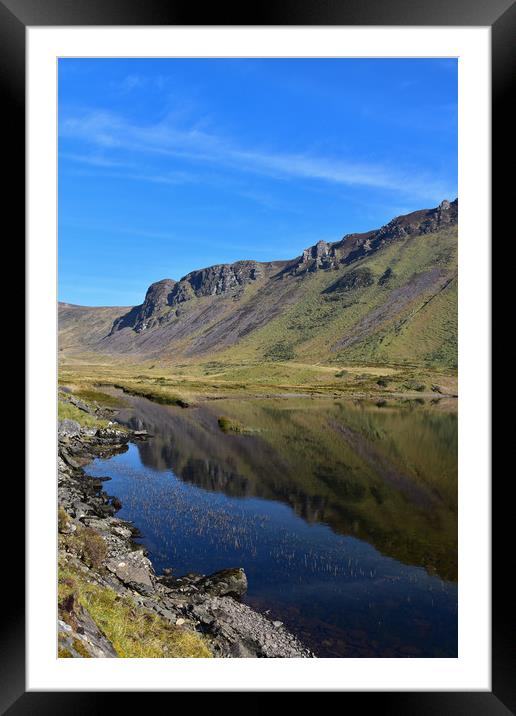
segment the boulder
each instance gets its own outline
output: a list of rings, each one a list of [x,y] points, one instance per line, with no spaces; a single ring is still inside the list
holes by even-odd
[[[247,578],[245,572],[241,567],[221,570],[201,579],[197,584],[198,589],[212,596],[230,596],[238,599],[246,593],[248,586]]]
[[[107,569],[112,572],[115,576],[127,586],[144,595],[151,595],[154,591],[153,581],[151,576],[152,568],[150,560],[145,557],[144,552],[139,550],[128,553],[119,558],[109,560],[106,565]]]
[[[82,411],[90,414],[95,413],[88,404],[72,395],[68,398],[68,402],[69,402]]]
[[[75,437],[81,434],[81,427],[79,423],[73,420],[69,419],[63,419],[58,422],[58,434],[59,438],[64,438]]]

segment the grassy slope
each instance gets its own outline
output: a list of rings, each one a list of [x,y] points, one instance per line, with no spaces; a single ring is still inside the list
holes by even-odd
[[[100,419],[81,410],[72,404],[59,401],[58,406],[58,419],[60,420],[69,419],[77,422],[84,427],[94,427],[98,428],[105,427],[108,421]]]
[[[93,573],[78,565],[62,560],[59,567],[58,598],[60,603],[72,596],[86,609],[98,627],[112,644],[120,658],[210,658],[212,654],[203,638],[194,632],[180,628],[142,607],[129,597],[123,597],[108,587],[102,586],[92,580]],[[67,621],[68,615],[66,611],[59,609],[59,617]],[[59,657],[71,656],[60,646]]]
[[[148,349],[150,335],[136,335],[128,329],[120,339],[119,360],[143,363],[153,353],[154,359],[176,364],[181,361],[190,366],[212,361],[225,367],[281,359],[305,363],[405,364],[456,369],[456,340],[457,288],[455,280],[442,292],[441,287],[456,274],[456,226],[433,234],[408,238],[395,242],[349,266],[342,266],[337,270],[315,272],[304,276],[270,280],[247,287],[240,299],[213,297],[195,298],[184,305],[185,315],[196,313],[213,317],[194,322],[189,330],[171,340],[163,332],[163,343]],[[102,356],[98,341],[108,333],[115,317],[124,311],[116,308],[94,309],[60,306],[60,350],[68,361],[87,357],[92,362],[118,361],[116,340],[108,342],[111,356]],[[377,319],[365,330],[358,330],[366,317],[388,303],[391,297],[413,279],[432,270],[441,272],[426,289],[384,319]],[[334,282],[358,269],[370,270],[373,280],[372,285],[332,294],[324,293]],[[257,316],[270,315],[268,322],[249,331],[239,331],[238,312],[255,310]],[[378,280],[388,267],[394,272],[387,284],[381,286]],[[339,348],[338,341],[350,336],[356,336],[349,345]],[[215,301],[221,310],[210,313],[209,308]],[[127,354],[128,339],[134,343],[131,347],[132,357]],[[283,308],[278,316],[274,314],[278,304]]]
[[[444,271],[454,272],[456,265],[456,230],[445,230],[440,232],[390,245],[375,254],[339,271],[319,272],[303,278],[304,290],[301,299],[264,327],[243,338],[238,344],[214,355],[214,359],[226,363],[263,358],[273,346],[283,342],[292,347],[295,357],[303,362],[332,361],[366,363],[406,363],[454,368],[456,364],[456,287],[438,295],[421,311],[422,305],[436,293],[434,287],[409,304],[402,313],[401,318],[397,316],[356,344],[337,352],[331,350],[337,340],[353,331],[353,327],[372,310],[384,302],[391,291],[406,284],[413,275],[439,266]],[[359,267],[369,268],[377,280],[389,266],[395,274],[387,286],[380,286],[376,280],[373,285],[344,293],[339,300],[329,300],[323,291],[340,277]]]
[[[72,351],[76,349],[83,350],[89,344],[93,344],[109,333],[115,319],[129,310],[127,307],[89,307],[66,304],[59,304],[59,347],[61,351]]]

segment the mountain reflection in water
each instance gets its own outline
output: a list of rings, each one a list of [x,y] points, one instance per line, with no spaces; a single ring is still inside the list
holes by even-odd
[[[157,568],[168,566],[198,571],[212,571],[223,566],[244,566],[250,578],[249,602],[274,614],[302,636],[322,656],[456,656],[457,502],[457,415],[430,407],[378,406],[320,399],[217,400],[187,409],[158,405],[142,398],[123,396],[128,404],[116,418],[136,429],[146,429],[153,437],[130,448],[131,454],[93,463],[91,473],[112,475],[111,491],[123,500],[122,516],[134,520],[144,533],[144,541]],[[246,434],[222,433],[216,420],[223,414],[247,428]],[[195,535],[191,523],[202,521],[206,522]],[[136,479],[144,479],[138,497]]]

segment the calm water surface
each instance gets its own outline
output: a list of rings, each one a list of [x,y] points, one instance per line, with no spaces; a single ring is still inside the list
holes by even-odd
[[[311,399],[214,401],[197,408],[164,407],[139,398],[130,398],[117,419],[135,428],[145,428],[154,436],[147,441],[130,445],[127,451],[108,460],[97,460],[88,467],[90,475],[112,477],[107,489],[122,500],[121,517],[131,520],[141,529],[143,542],[157,571],[171,566],[177,576],[191,571],[205,573],[232,566],[243,566],[250,582],[246,601],[282,621],[321,657],[453,657],[457,655],[457,415],[432,406],[383,406]],[[218,416],[229,416],[251,429],[249,434],[224,434],[217,425]]]

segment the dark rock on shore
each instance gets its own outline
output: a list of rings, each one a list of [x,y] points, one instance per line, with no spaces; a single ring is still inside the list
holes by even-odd
[[[117,558],[109,560],[106,564],[106,568],[115,575],[122,582],[127,586],[140,593],[146,595],[152,595],[155,590],[151,575],[152,573],[151,564],[142,551],[134,551]],[[121,536],[125,536],[119,529],[117,534]]]
[[[81,433],[81,427],[79,423],[75,421],[68,419],[64,419],[59,422],[58,435],[60,439],[79,436]]]
[[[175,589],[183,594],[194,595],[201,593],[211,596],[229,596],[239,600],[246,592],[248,587],[246,572],[241,568],[233,568],[218,571],[208,576],[192,573],[176,578],[169,575],[170,570],[166,570],[166,573],[158,578],[159,582],[163,585],[171,589]]]
[[[200,580],[198,584],[199,588],[213,596],[230,596],[238,598],[244,595],[248,587],[247,578],[243,569],[239,568],[237,569],[227,569],[219,571]]]

